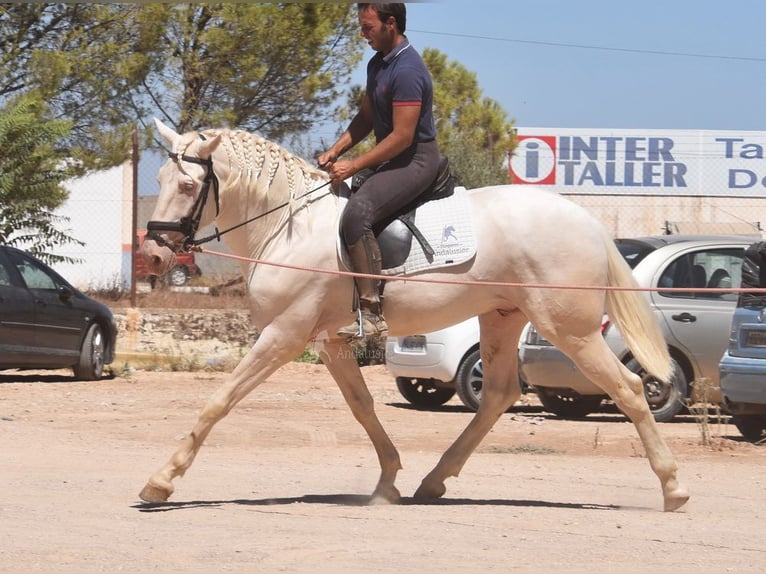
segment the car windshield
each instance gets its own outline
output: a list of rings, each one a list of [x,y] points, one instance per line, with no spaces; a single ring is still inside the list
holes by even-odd
[[[650,253],[655,250],[655,247],[647,243],[634,240],[618,239],[615,242],[620,252],[629,265],[632,270]]]

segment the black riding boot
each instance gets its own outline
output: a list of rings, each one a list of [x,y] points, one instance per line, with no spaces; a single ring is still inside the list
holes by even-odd
[[[354,277],[355,282],[358,293],[361,319],[361,326],[359,316],[353,324],[338,329],[337,334],[350,340],[371,337],[383,337],[387,335],[388,327],[382,315],[377,279],[365,277]],[[354,272],[373,275],[380,275],[382,259],[376,238],[370,234],[366,234],[349,248],[350,264]]]

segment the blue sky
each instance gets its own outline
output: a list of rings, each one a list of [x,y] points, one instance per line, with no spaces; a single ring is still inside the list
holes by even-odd
[[[761,0],[647,0],[641,3],[625,3],[618,0],[477,0],[471,1],[445,0],[408,4],[407,37],[420,52],[426,47],[436,48],[475,73],[483,95],[497,101],[518,127],[752,130],[766,130],[766,42],[764,38],[766,3]],[[364,63],[373,53],[367,47],[362,65],[352,81],[358,85],[364,82]]]

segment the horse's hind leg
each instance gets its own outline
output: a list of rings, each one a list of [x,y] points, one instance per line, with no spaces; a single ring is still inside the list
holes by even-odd
[[[659,431],[658,425],[653,417],[645,397],[640,377],[627,369],[611,351],[598,332],[586,338],[580,339],[574,349],[562,349],[571,357],[582,373],[606,392],[620,409],[634,424],[644,447],[651,467],[660,481],[663,493],[665,511],[673,511],[684,505],[689,497],[688,491],[679,484],[677,477],[677,465],[675,459]]]
[[[178,476],[183,476],[190,466],[209,433],[217,422],[226,416],[237,403],[276,370],[304,350],[299,337],[287,337],[278,329],[270,325],[261,333],[256,343],[246,356],[241,360],[228,379],[211,397],[201,412],[193,429],[184,439],[181,445],[163,467],[153,474],[138,496],[146,502],[165,502],[174,491],[172,480]],[[294,341],[290,345],[285,341]]]
[[[445,479],[451,476],[457,476],[467,460],[499,418],[504,413],[519,399],[521,392],[518,377],[518,360],[517,349],[519,336],[527,320],[521,312],[517,311],[502,314],[498,310],[479,316],[480,326],[480,348],[483,372],[481,403],[476,414],[454,443],[447,449],[436,466],[423,480],[415,493],[415,498],[438,498],[446,492]]]
[[[381,468],[380,478],[372,496],[372,503],[382,502],[395,503],[400,500],[400,493],[394,484],[398,472],[401,468],[400,458],[397,450],[376,415],[372,398],[367,387],[355,356],[349,345],[343,342],[325,342],[318,351],[325,365],[338,385],[353,415],[366,431],[376,451]]]

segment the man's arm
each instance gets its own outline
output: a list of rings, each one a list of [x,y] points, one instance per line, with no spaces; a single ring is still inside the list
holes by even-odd
[[[388,160],[393,159],[409,147],[413,143],[421,107],[420,103],[411,105],[394,106],[393,113],[393,131],[382,140],[370,151],[354,159],[337,161],[333,163],[330,172],[333,181],[337,183],[351,177],[356,173],[366,168],[373,168]]]
[[[411,146],[414,140],[420,114],[421,104],[409,104],[405,105],[393,105],[393,131],[382,140],[370,151],[355,159],[357,171],[370,167],[374,167],[386,161],[394,158]]]
[[[359,110],[350,123],[348,127],[331,148],[320,156],[317,161],[320,167],[328,167],[335,163],[343,154],[365,138],[372,130],[373,126],[372,105],[367,95],[365,93]]]

